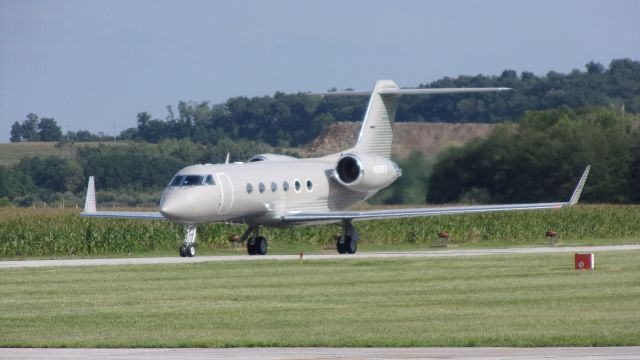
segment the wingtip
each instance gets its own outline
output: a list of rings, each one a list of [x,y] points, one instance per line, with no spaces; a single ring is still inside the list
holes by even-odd
[[[590,171],[591,165],[587,165],[587,166],[571,197],[569,201],[569,205],[571,206],[577,204],[581,195],[583,189]]]
[[[88,182],[86,196],[84,209],[83,213],[94,213],[97,211],[96,204],[95,183],[94,180],[94,176],[90,176]]]

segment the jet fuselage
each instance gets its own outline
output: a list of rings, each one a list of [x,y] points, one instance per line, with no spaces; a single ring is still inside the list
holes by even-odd
[[[193,165],[184,168],[177,173],[163,192],[160,202],[160,212],[167,218],[175,222],[189,224],[223,221],[275,226],[279,224],[281,216],[302,211],[336,211],[348,209],[372,196],[378,189],[367,191],[356,191],[346,188],[334,178],[336,162],[341,154],[335,154],[320,158],[297,159],[291,157],[268,155],[276,158],[241,163]],[[397,167],[389,166],[388,172],[394,171]],[[400,175],[393,174],[390,182]]]

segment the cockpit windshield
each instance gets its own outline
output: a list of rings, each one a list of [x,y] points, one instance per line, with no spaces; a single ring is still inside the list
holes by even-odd
[[[212,175],[176,175],[172,180],[169,185],[170,187],[179,186],[190,186],[211,185],[215,185]]]
[[[182,181],[182,179],[185,177],[183,176],[178,175],[177,177],[176,175],[170,183],[169,186],[179,186]]]
[[[202,184],[203,176],[197,175],[188,175],[186,176],[185,176],[181,184],[181,186],[189,186],[200,185]]]

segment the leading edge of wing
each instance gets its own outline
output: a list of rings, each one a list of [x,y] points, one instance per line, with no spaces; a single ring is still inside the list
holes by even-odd
[[[117,211],[84,211],[79,215],[82,217],[105,218],[135,219],[142,219],[163,220],[167,219],[159,212],[139,212]]]
[[[408,217],[433,216],[451,214],[474,213],[506,211],[531,210],[556,209],[577,204],[587,179],[591,167],[589,164],[583,173],[568,202],[539,203],[494,205],[459,206],[449,207],[413,208],[382,210],[360,211],[341,211],[319,212],[300,212],[281,216],[281,221],[285,223],[300,223],[320,221],[359,220],[365,220]]]
[[[517,204],[501,205],[489,205],[467,206],[445,207],[417,208],[359,211],[341,211],[319,212],[301,212],[282,216],[281,220],[286,223],[321,221],[352,220],[366,220],[410,217],[433,216],[441,215],[469,213],[526,210],[555,209],[570,205],[566,202],[559,202],[557,203]]]

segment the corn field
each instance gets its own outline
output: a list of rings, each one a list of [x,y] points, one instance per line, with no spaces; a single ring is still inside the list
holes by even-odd
[[[561,210],[457,215],[355,222],[355,226],[360,234],[362,242],[372,244],[417,244],[434,245],[439,243],[437,233],[445,231],[450,234],[449,244],[475,243],[479,246],[490,246],[547,245],[550,240],[544,237],[547,230],[558,231],[558,238],[554,241],[565,241],[578,244],[633,243],[640,242],[640,205],[581,205]],[[90,219],[78,217],[78,209],[0,208],[0,257],[7,258],[30,256],[83,256],[97,254],[129,254],[177,249],[182,242],[184,231],[182,226],[165,221],[105,219]],[[266,229],[262,232],[271,240],[275,241],[327,246],[333,244],[333,236],[341,231],[336,225],[294,227],[281,229]],[[228,235],[242,233],[246,227],[241,225],[207,224],[198,226],[198,245],[210,248],[229,248]]]

